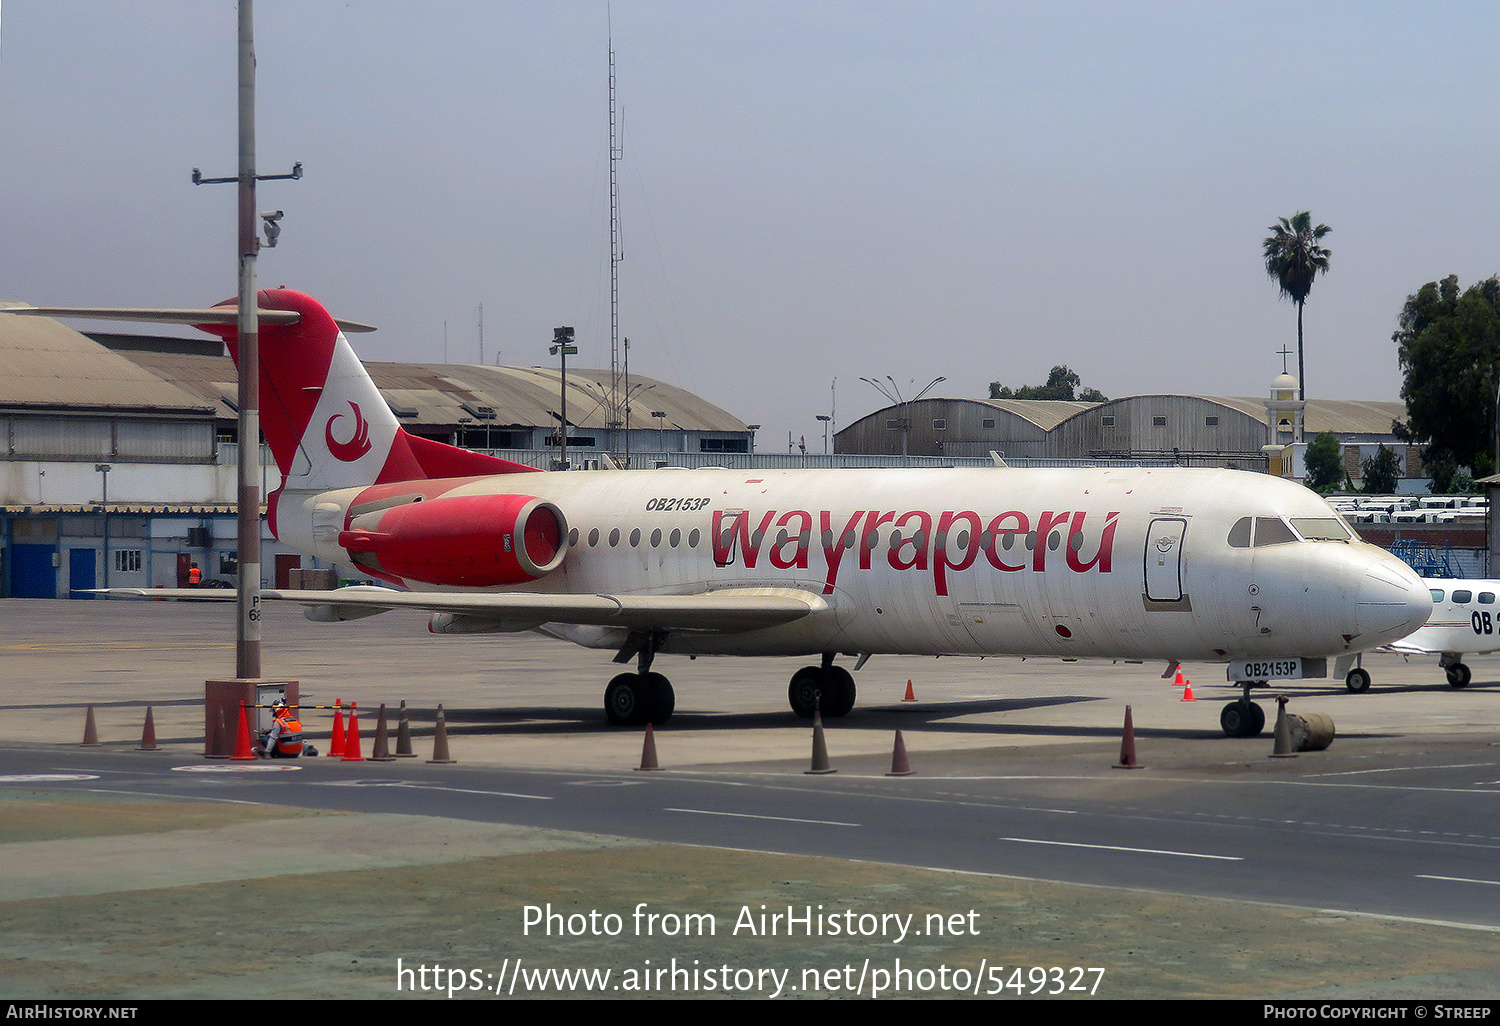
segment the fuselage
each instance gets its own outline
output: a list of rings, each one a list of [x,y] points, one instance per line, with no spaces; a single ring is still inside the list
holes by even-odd
[[[1401,651],[1428,653],[1481,654],[1500,650],[1500,580],[1466,579],[1440,579],[1423,579],[1423,585],[1429,589],[1433,602],[1432,611],[1427,621],[1416,631],[1397,642],[1393,647]]]
[[[727,590],[792,589],[821,596],[829,607],[791,624],[737,633],[673,632],[662,651],[735,654],[850,653],[1001,654],[1219,660],[1284,656],[1337,656],[1386,645],[1423,625],[1432,607],[1427,586],[1394,555],[1358,540],[1326,502],[1300,485],[1244,471],[1189,469],[992,469],[935,470],[678,470],[575,472],[402,482],[313,493],[286,491],[277,504],[279,538],[326,561],[350,563],[349,531],[377,527],[386,511],[417,501],[432,503],[468,496],[530,496],[546,501],[565,518],[565,555],[555,569],[533,580],[483,590],[549,593],[690,595]],[[548,632],[591,647],[618,647],[620,630],[548,624]],[[485,560],[472,523],[454,525],[444,560]],[[355,560],[369,574],[414,591],[463,589],[392,573]]]

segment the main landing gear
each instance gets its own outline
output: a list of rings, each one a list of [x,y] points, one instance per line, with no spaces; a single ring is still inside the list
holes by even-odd
[[[1250,700],[1250,691],[1256,682],[1241,681],[1237,684],[1243,689],[1243,697],[1226,705],[1221,712],[1221,728],[1226,736],[1246,738],[1258,736],[1265,728],[1266,716],[1264,709],[1258,704]]]
[[[804,667],[796,672],[791,679],[788,691],[789,703],[794,713],[802,718],[811,718],[817,710],[830,717],[840,717],[850,713],[856,702],[856,686],[852,675],[846,670],[833,664],[834,653],[824,653],[821,666]]]
[[[661,674],[653,672],[639,673],[623,673],[613,678],[606,689],[604,702],[607,719],[612,725],[637,726],[649,723],[662,726],[670,719],[675,707],[675,694],[669,680]]]
[[[1456,689],[1463,689],[1471,682],[1471,669],[1465,664],[1458,662],[1444,668],[1449,685]]]
[[[675,708],[675,693],[669,680],[664,675],[650,671],[655,653],[665,639],[665,633],[654,632],[649,635],[634,636],[616,658],[617,663],[627,661],[633,653],[638,659],[637,673],[622,673],[612,679],[605,690],[604,705],[608,723],[618,726],[663,725],[670,719]]]

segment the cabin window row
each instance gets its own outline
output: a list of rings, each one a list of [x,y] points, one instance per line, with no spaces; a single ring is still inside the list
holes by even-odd
[[[1452,593],[1450,602],[1461,605],[1468,604],[1474,601],[1474,595],[1472,591],[1467,589],[1455,589]],[[1494,604],[1497,596],[1494,592],[1485,591],[1478,594],[1478,604]],[[1431,589],[1432,599],[1435,603],[1444,601],[1445,589],[1436,589]]]
[[[979,545],[986,550],[996,546],[1007,551],[1019,546],[1033,552],[1037,544],[1037,531],[1024,533],[1013,531],[993,533],[987,530],[979,534]],[[640,528],[633,529],[625,536],[618,527],[603,535],[597,527],[587,534],[587,544],[592,548],[606,542],[609,547],[619,547],[622,541],[633,547],[640,547],[644,536]],[[920,529],[908,533],[898,529],[888,532],[886,546],[895,551],[906,543],[925,548],[929,534]],[[651,531],[648,541],[651,548],[660,548],[664,539],[670,548],[682,546],[684,532],[674,528],[668,535],[658,528]],[[784,528],[775,533],[772,544],[779,547],[795,538],[803,545],[811,543],[811,534],[805,531],[796,537]],[[960,530],[952,538],[957,550],[966,551],[970,543],[970,531]],[[853,530],[846,532],[836,543],[844,549],[853,549],[860,536]],[[1067,545],[1076,553],[1086,541],[1082,531],[1069,532]],[[1063,544],[1063,530],[1053,530],[1047,538],[1047,548],[1055,552]],[[880,547],[880,531],[871,531],[864,539],[864,546],[872,551]],[[765,541],[766,532],[758,529],[749,534],[751,547],[760,548]],[[699,529],[692,529],[686,536],[687,548],[699,548],[701,537]],[[725,529],[720,545],[726,549],[734,544],[735,536],[733,529]],[[825,549],[836,547],[832,531],[824,531],[820,539]],[[946,547],[948,543],[947,531],[937,531],[934,536],[937,546]],[[569,546],[578,546],[581,536],[577,527],[569,531]]]

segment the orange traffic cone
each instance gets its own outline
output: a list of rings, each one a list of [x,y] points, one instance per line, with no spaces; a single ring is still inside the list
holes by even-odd
[[[159,751],[155,733],[152,707],[148,705],[141,743],[136,750],[143,751]]]
[[[93,704],[88,704],[87,709],[84,736],[81,746],[92,747],[101,746],[98,738]]]
[[[648,722],[646,726],[646,731],[643,746],[641,764],[637,769],[641,771],[652,771],[661,769],[658,760],[654,738],[653,726]]]
[[[909,679],[907,685],[904,698],[901,700],[904,702],[913,702],[917,701],[913,689],[913,684],[911,679]]]
[[[329,752],[329,758],[342,758],[346,739],[342,715],[341,698],[336,698],[334,709],[335,713]]]
[[[236,751],[231,760],[238,761],[254,761],[256,757],[252,750],[248,722],[248,718],[245,703],[241,699],[239,709],[239,719]]]
[[[1191,688],[1190,680],[1184,681],[1184,692],[1181,701],[1184,702],[1192,702],[1196,701]]]
[[[1182,671],[1179,666],[1176,672],[1173,686],[1180,688],[1185,686],[1185,680]]]
[[[351,702],[350,712],[347,732],[344,739],[342,761],[365,761],[360,752],[360,743],[357,720],[357,702]]]

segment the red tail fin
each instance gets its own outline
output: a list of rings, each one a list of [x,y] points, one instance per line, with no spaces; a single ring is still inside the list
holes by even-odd
[[[290,289],[267,289],[258,294],[261,309],[296,311],[300,316],[295,324],[264,324],[259,331],[261,427],[283,476],[282,488],[321,490],[396,481],[533,472],[534,468],[409,435],[401,427],[327,310],[313,298]],[[239,360],[237,330],[233,324],[207,324],[199,327],[224,339],[233,357]]]

